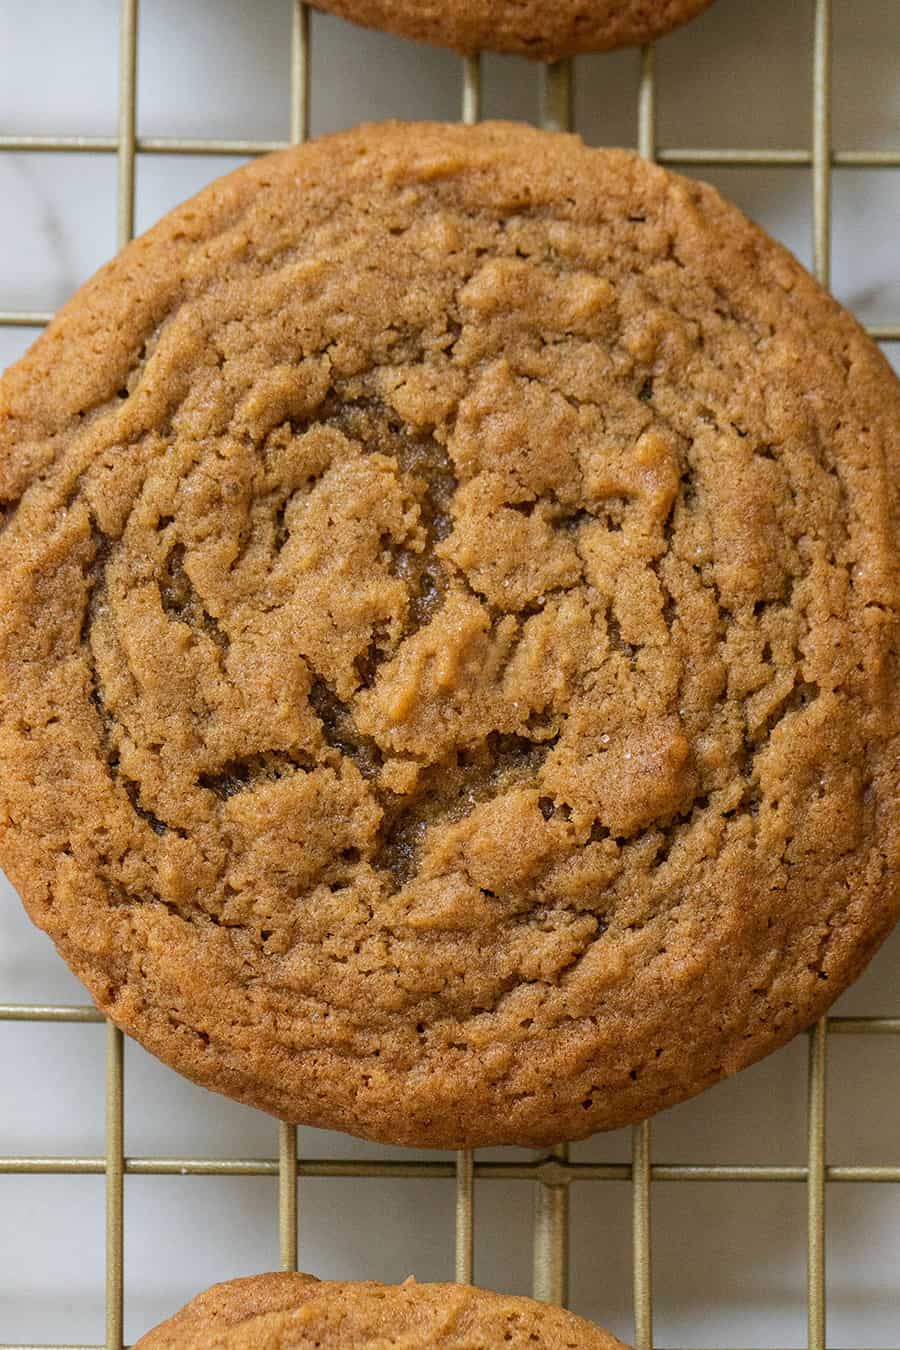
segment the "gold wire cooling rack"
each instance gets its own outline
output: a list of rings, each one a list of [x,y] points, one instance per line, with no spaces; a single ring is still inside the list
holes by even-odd
[[[0,1174],[104,1174],[106,1203],[106,1350],[123,1350],[123,1225],[124,1179],[126,1175],[272,1176],[278,1180],[278,1218],[281,1265],[286,1271],[297,1268],[298,1181],[302,1178],[455,1179],[455,1275],[458,1282],[472,1282],[475,1180],[519,1180],[533,1184],[533,1293],[538,1299],[566,1304],[569,1272],[568,1217],[570,1184],[591,1181],[630,1181],[632,1190],[633,1305],[635,1350],[653,1350],[651,1191],[653,1181],[790,1182],[807,1187],[807,1321],[809,1350],[826,1350],[825,1183],[900,1183],[900,1166],[826,1166],[826,1067],[830,1035],[900,1035],[900,1016],[822,1018],[808,1033],[807,1114],[807,1161],[805,1166],[652,1164],[650,1122],[633,1127],[631,1163],[571,1162],[564,1144],[528,1162],[477,1161],[470,1150],[458,1151],[455,1161],[299,1159],[296,1127],[280,1123],[278,1158],[128,1157],[124,1156],[123,1035],[106,1021],[106,1068],[105,1157],[0,1157]],[[900,150],[836,150],[832,145],[830,115],[832,79],[831,0],[810,0],[812,91],[810,147],[753,149],[664,148],[657,145],[654,47],[642,49],[637,109],[637,147],[644,157],[679,167],[811,167],[814,271],[824,286],[830,284],[831,168],[900,168]],[[118,242],[122,246],[133,236],[136,158],[142,151],[159,154],[249,156],[277,150],[308,137],[312,61],[308,4],[292,0],[290,141],[148,138],[137,136],[138,0],[121,0],[118,134],[114,137],[0,136],[0,152],[105,152],[116,155]],[[539,66],[540,124],[558,130],[573,129],[573,68],[571,60]],[[105,1019],[91,1006],[0,1004],[0,1022],[103,1023]],[[481,61],[478,55],[461,59],[461,121],[477,122],[481,105]],[[52,317],[49,313],[0,310],[0,327],[43,327]],[[868,329],[879,342],[900,341],[900,320]],[[54,1346],[43,1350],[104,1350],[98,1346]],[[39,1350],[28,1346],[0,1345],[0,1350]]]

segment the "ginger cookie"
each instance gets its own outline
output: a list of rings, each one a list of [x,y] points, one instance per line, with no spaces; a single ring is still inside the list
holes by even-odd
[[[648,43],[684,23],[708,7],[712,0],[311,0],[316,7],[362,25],[468,53],[483,50],[513,53],[543,60]]]
[[[145,1335],[134,1350],[309,1350],[336,1346],[340,1350],[402,1346],[414,1350],[445,1346],[447,1350],[491,1350],[500,1345],[527,1350],[627,1350],[613,1335],[565,1310],[521,1296],[502,1295],[465,1285],[416,1283],[412,1278],[400,1285],[321,1281],[304,1274],[273,1273],[221,1283],[199,1295],[168,1321]]]
[[[0,860],[27,905],[104,1012],[159,1057],[198,1082],[293,1121],[415,1145],[545,1144],[638,1120],[751,1063],[811,1023],[856,976],[898,914],[898,381],[860,328],[787,253],[709,188],[622,153],[512,124],[371,126],[265,158],[216,182],[127,248],[76,295],[0,387]]]

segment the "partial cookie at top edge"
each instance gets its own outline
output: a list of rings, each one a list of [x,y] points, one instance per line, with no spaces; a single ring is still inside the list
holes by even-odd
[[[481,50],[514,53],[534,59],[547,60],[622,47],[644,45],[688,21],[707,7],[713,0],[588,0],[490,0],[438,0],[426,5],[417,0],[312,0],[316,7],[362,25],[467,53]]]

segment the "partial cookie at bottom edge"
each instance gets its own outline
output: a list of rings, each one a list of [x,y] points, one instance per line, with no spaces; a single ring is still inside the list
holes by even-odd
[[[418,1283],[411,1278],[400,1285],[320,1281],[306,1274],[273,1273],[220,1283],[194,1299],[172,1318],[143,1336],[134,1350],[310,1350],[315,1347],[355,1350],[391,1344],[413,1348],[444,1347],[448,1350],[489,1350],[498,1345],[546,1350],[628,1350],[613,1335],[567,1311],[520,1296],[503,1295],[466,1285]]]

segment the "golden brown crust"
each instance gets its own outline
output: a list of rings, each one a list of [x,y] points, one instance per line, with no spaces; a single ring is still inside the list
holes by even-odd
[[[170,1318],[143,1336],[133,1350],[173,1350],[177,1347],[195,1346],[203,1336],[226,1333],[266,1316],[288,1312],[301,1306],[321,1289],[321,1283],[313,1276],[302,1273],[272,1272],[219,1283],[199,1294]]]
[[[643,45],[688,21],[707,7],[713,0],[312,0],[316,7],[363,25],[468,53],[482,50],[506,52],[546,60],[621,47]]]
[[[278,1350],[326,1350],[329,1346],[344,1350],[387,1350],[388,1346],[417,1350],[443,1346],[448,1350],[493,1350],[498,1345],[546,1350],[628,1350],[614,1336],[568,1312],[530,1299],[452,1284],[419,1284],[411,1279],[398,1286],[370,1282],[350,1283],[319,1281],[308,1275],[271,1274],[239,1279],[214,1286],[140,1340],[134,1350]]]
[[[617,152],[511,125],[420,125],[367,127],[259,161],[213,185],[132,245],[77,295],[0,388],[0,859],[27,905],[106,1013],[181,1073],[284,1117],[396,1142],[441,1146],[550,1142],[637,1120],[754,1061],[813,1020],[855,976],[898,916],[897,612],[898,385],[875,346],[789,255],[709,189]]]

